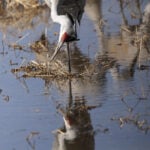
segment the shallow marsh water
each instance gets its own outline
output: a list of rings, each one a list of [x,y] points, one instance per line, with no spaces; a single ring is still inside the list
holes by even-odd
[[[16,68],[29,62],[34,59],[38,59],[34,52],[29,48],[29,44],[40,39],[46,28],[48,39],[52,44],[57,42],[59,27],[58,25],[53,25],[49,19],[49,25],[46,21],[48,17],[49,11],[45,6],[34,18],[35,21],[27,22],[33,26],[24,26],[23,29],[15,29],[14,25],[5,26],[5,33],[4,30],[4,22],[1,22],[0,43],[0,149],[11,150],[39,150],[44,149],[46,150],[55,149],[59,150],[58,142],[60,142],[57,135],[53,132],[62,127],[64,123],[62,116],[58,111],[58,107],[68,108],[70,104],[74,105],[74,103],[81,101],[84,106],[91,108],[84,113],[86,119],[81,115],[79,119],[89,123],[91,128],[87,130],[87,134],[83,133],[75,140],[60,146],[64,150],[78,150],[83,149],[83,143],[87,150],[97,150],[101,149],[112,150],[149,150],[150,146],[150,79],[150,61],[149,56],[143,48],[139,59],[135,61],[137,54],[137,48],[131,44],[132,36],[120,31],[120,26],[127,22],[122,17],[119,2],[114,0],[112,2],[105,0],[101,1],[97,0],[87,0],[87,2],[79,31],[79,41],[71,46],[72,52],[78,52],[75,58],[80,62],[80,58],[88,61],[92,66],[96,66],[99,60],[98,66],[96,68],[97,74],[87,79],[77,79],[57,81],[45,80],[38,78],[23,78],[12,73],[11,69]],[[139,19],[131,19],[129,11],[131,7],[125,7],[125,15],[130,25],[139,24]],[[75,71],[80,73],[83,68],[75,60],[71,60]],[[24,48],[21,50],[8,46],[16,42]],[[106,65],[105,69],[101,69],[102,65],[107,59],[113,61],[112,65]],[[99,27],[99,21],[103,17],[104,21],[103,35]],[[142,10],[149,1],[141,1],[141,8]],[[143,69],[138,69],[139,65],[148,66]]]

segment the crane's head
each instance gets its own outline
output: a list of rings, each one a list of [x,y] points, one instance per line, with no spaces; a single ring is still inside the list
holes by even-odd
[[[64,20],[62,22],[60,31],[59,40],[56,48],[54,53],[51,58],[51,60],[53,60],[61,48],[66,41],[67,43],[70,42],[80,40],[78,39],[77,39],[76,24],[76,23],[72,18],[71,16],[67,14],[64,18]]]

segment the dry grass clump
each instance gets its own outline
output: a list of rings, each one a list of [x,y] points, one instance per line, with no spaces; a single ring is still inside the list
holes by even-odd
[[[16,74],[22,77],[30,77],[46,79],[52,80],[53,79],[61,80],[63,79],[85,77],[91,76],[91,71],[93,74],[93,67],[92,70],[90,66],[90,68],[86,68],[84,72],[74,73],[69,73],[68,71],[68,67],[66,63],[62,58],[62,57],[61,53],[60,60],[59,58],[49,62],[51,53],[53,53],[53,49],[52,45],[44,45],[47,43],[46,39],[42,39],[44,40],[37,41],[30,46],[34,53],[40,57],[41,58],[43,59],[39,60],[38,57],[27,64],[18,68],[12,69],[11,71]]]
[[[57,60],[58,61],[54,61],[48,64],[39,64],[38,62],[34,61],[32,61],[25,66],[21,66],[20,68],[16,69],[12,69],[12,71],[13,73],[24,72],[23,75],[23,77],[29,77],[46,78],[56,78],[58,79],[63,78],[67,78],[71,76],[66,70],[66,69],[62,62]]]
[[[15,73],[23,73],[22,77],[34,77],[46,79],[58,79],[69,78],[77,76],[78,75],[72,74],[71,74],[67,71],[67,67],[64,62],[58,59],[56,59],[50,62],[49,60],[50,58],[49,54],[51,50],[51,52],[53,52],[51,47],[51,49],[47,48],[50,46],[46,45],[48,46],[44,45],[49,41],[44,41],[46,40],[45,38],[38,41],[37,41],[30,46],[34,53],[36,53],[42,57],[43,55],[43,61],[35,60],[33,60],[26,65],[20,67],[16,69],[12,69],[12,72]],[[43,54],[43,53],[46,53],[44,57]]]
[[[20,5],[24,7],[26,9],[35,8],[39,6],[39,1],[37,0],[2,0],[4,5],[6,5],[7,9],[14,8],[15,6],[15,8],[20,6]]]
[[[115,64],[115,60],[107,56],[107,55],[102,57],[98,57],[96,61],[92,64],[84,63],[81,59],[77,59],[83,63],[83,67],[82,70],[78,69],[79,68],[73,65],[75,63],[76,59],[72,59],[72,69],[77,69],[77,71],[72,71],[72,73],[69,73],[68,70],[68,65],[66,55],[67,54],[63,52],[65,51],[61,51],[53,61],[50,61],[50,58],[54,51],[55,46],[54,45],[56,44],[50,44],[46,38],[45,35],[42,35],[39,41],[37,41],[31,44],[30,47],[35,55],[36,59],[34,60],[33,60],[26,65],[20,67],[16,69],[12,69],[12,72],[18,74],[23,74],[22,77],[34,77],[41,78],[46,79],[44,78],[55,79],[78,78],[91,79],[96,77],[94,76],[98,76],[103,74],[106,70],[110,68]],[[14,48],[19,48],[21,47],[17,45],[17,47],[15,46]],[[77,56],[80,57],[80,55]]]
[[[4,31],[7,29],[5,28],[9,29],[9,27],[19,29],[19,30],[26,29],[30,27],[32,28],[34,25],[35,24],[38,24],[38,22],[41,22],[43,18],[45,18],[43,9],[45,8],[45,4],[44,6],[39,3],[38,0],[12,0],[8,1],[3,2],[5,3],[0,2],[0,26],[3,32]],[[33,25],[33,19],[36,17],[36,20]],[[37,17],[35,16],[39,16]]]
[[[29,78],[39,78],[53,80],[53,79],[60,80],[67,79],[80,78],[88,80],[91,79],[91,80],[95,78],[96,76],[100,76],[109,68],[113,66],[111,65],[115,63],[112,60],[108,63],[104,62],[104,65],[99,67],[98,64],[92,65],[94,64],[92,64],[87,67],[81,72],[75,72],[69,73],[68,70],[68,66],[62,61],[58,59],[57,59],[50,62],[41,62],[41,63],[37,61],[33,60],[26,65],[11,70],[12,72],[13,73],[19,75],[20,77]],[[98,66],[95,66],[96,65]]]
[[[42,55],[43,52],[46,52],[47,56],[44,57],[45,62],[41,62],[34,60],[33,60],[26,65],[20,67],[16,69],[12,69],[13,74],[14,73],[18,73],[21,72],[23,73],[23,77],[30,77],[47,78],[56,78],[58,79],[63,77],[64,78],[69,76],[69,73],[65,70],[67,70],[66,67],[61,61],[57,60],[51,61],[52,62],[48,61],[49,60],[48,51],[49,53],[48,47],[45,46],[45,40],[47,39],[42,39],[44,40],[36,41],[36,42],[31,44],[31,48],[34,52],[40,54],[38,55]],[[48,57],[47,60],[46,60],[45,61],[46,57]]]

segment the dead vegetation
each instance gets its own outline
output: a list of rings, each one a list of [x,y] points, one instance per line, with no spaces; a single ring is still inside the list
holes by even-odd
[[[44,78],[59,79],[66,78],[74,76],[75,75],[70,75],[66,70],[65,66],[60,62],[62,61],[58,61],[52,62],[49,64],[40,64],[35,61],[32,61],[25,66],[21,66],[20,68],[16,69],[12,69],[12,71],[13,73],[24,72],[22,76],[23,77],[34,77],[41,78],[46,79]]]
[[[19,67],[19,68],[10,70],[13,71],[11,72],[17,74],[22,72],[23,73],[22,77],[32,77],[46,79],[55,79],[60,80],[66,78],[74,77],[78,75],[68,73],[66,65],[61,61],[56,59],[56,60],[50,62],[49,46],[47,45],[48,41],[44,38],[46,37],[41,36],[41,37],[40,41],[36,41],[36,42],[31,44],[30,47],[34,53],[41,55],[42,56],[44,52],[45,54],[42,60],[44,61],[33,60],[25,65]],[[54,51],[52,50],[51,50],[52,52]]]
[[[126,26],[122,26],[121,28],[122,32],[125,32],[131,40],[130,41],[130,42],[133,46],[137,48],[137,55],[136,55],[134,60],[133,61],[132,65],[138,64],[137,65],[140,70],[142,70],[149,69],[150,67],[150,66],[145,65],[141,63],[141,57],[143,52],[146,51],[148,57],[149,54],[150,56],[150,46],[149,48],[150,42],[150,35],[148,31],[150,29],[148,29],[146,24],[141,24],[140,26],[138,25]]]
[[[90,64],[86,62],[83,62],[83,67],[82,72],[80,69],[80,72],[75,72],[69,73],[68,70],[68,63],[66,63],[67,58],[66,57],[65,59],[66,55],[63,51],[60,55],[59,53],[60,58],[50,61],[50,57],[54,50],[53,44],[50,44],[45,37],[45,36],[42,35],[40,40],[35,42],[30,45],[31,50],[34,52],[37,57],[36,59],[29,62],[25,65],[21,65],[20,67],[12,69],[12,73],[19,75],[21,77],[26,77],[26,78],[30,77],[46,79],[52,80],[54,79],[58,80],[74,78],[82,78],[87,79],[85,78],[92,79],[92,77],[93,77],[102,75],[106,70],[110,68],[114,65],[116,61],[112,58],[108,57],[107,55],[103,55],[103,57],[98,57],[94,64]],[[22,49],[22,47],[18,45],[14,45],[14,47],[12,48]],[[74,63],[73,60],[72,58],[72,63]],[[75,56],[78,57],[82,57],[80,56]]]
[[[147,120],[139,118],[141,117],[137,115],[138,116],[135,116],[121,117],[118,118],[116,117],[111,118],[111,120],[116,121],[118,121],[120,125],[121,128],[127,124],[131,124],[135,125],[138,129],[145,132],[146,134],[150,129],[150,125]]]
[[[49,48],[49,47],[54,44],[49,44],[46,38],[42,35],[40,40],[38,41],[33,42],[35,43],[30,44],[30,47],[33,53],[35,53],[35,55],[40,55],[41,58],[44,52],[45,54],[42,60],[44,61],[30,60],[32,61],[25,63],[27,64],[21,63],[21,65],[17,68],[10,69],[12,70],[10,71],[16,75],[16,76],[20,78],[20,77],[27,78],[31,77],[36,78],[49,79],[53,80],[54,79],[60,80],[66,78],[68,78],[76,76],[77,75],[71,74],[69,74],[64,63],[59,60],[54,60],[56,61],[49,62],[50,58],[49,53],[50,51],[54,52],[52,51],[54,50],[50,50],[54,47]],[[15,43],[13,44],[9,44],[8,46],[16,50],[23,50],[24,48],[23,46]],[[10,64],[13,64],[11,61]]]
[[[140,106],[144,103],[149,100],[149,91],[144,91],[141,87],[141,93],[136,91],[135,89],[131,88],[129,88],[129,89],[125,91],[121,97],[121,102],[124,106],[126,111],[126,114],[117,116],[114,116],[110,119],[113,121],[119,122],[118,123],[121,129],[127,125],[133,125],[138,129],[142,131],[146,134],[150,131],[150,124],[149,119],[150,113],[146,111],[147,112],[140,112],[139,106]],[[135,97],[131,99],[130,98],[130,97]]]
[[[39,6],[40,5],[39,0],[2,0],[0,3],[1,4],[1,8],[5,9],[4,8],[10,9],[17,8],[21,6],[25,8],[26,9],[35,8]]]
[[[46,8],[46,5],[42,4],[39,3],[38,0],[2,0],[0,3],[0,26],[2,31],[5,31],[7,27],[7,31],[11,25],[11,30],[13,28],[17,29],[21,31],[24,29],[30,28],[34,26],[34,24],[39,24],[37,23],[41,21],[41,19],[45,19],[45,15],[43,9]],[[37,16],[39,17],[35,20],[37,21],[33,23],[33,19]]]
[[[137,52],[135,58],[132,63],[132,66],[136,66],[134,65],[137,64],[139,70],[148,70],[150,69],[150,65],[143,65],[141,62],[141,56],[143,51],[146,51],[148,57],[149,55],[150,57],[150,37],[148,25],[143,23],[139,26],[135,25],[136,26],[124,26],[120,29],[124,32],[130,36],[128,37],[132,37],[131,40],[131,44],[135,46],[137,48]],[[125,98],[128,94],[122,97],[121,100],[123,103],[127,108],[128,113],[126,116],[112,117],[111,119],[112,121],[116,121],[119,123],[120,127],[121,128],[122,128],[126,125],[133,125],[138,129],[142,131],[146,134],[150,131],[150,124],[147,118],[145,117],[149,117],[149,115],[148,113],[143,115],[140,113],[135,113],[134,110],[141,101],[149,99],[145,95],[145,93],[142,93],[141,96],[139,96],[137,95],[135,106],[130,106],[125,100]],[[132,93],[132,95],[135,95],[131,88],[130,91],[128,91]],[[149,59],[149,57],[146,58]]]

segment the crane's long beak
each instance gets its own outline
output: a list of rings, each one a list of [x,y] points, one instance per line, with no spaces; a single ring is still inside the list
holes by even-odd
[[[54,59],[58,53],[64,42],[59,42],[53,54],[50,59],[50,61],[54,60]]]

